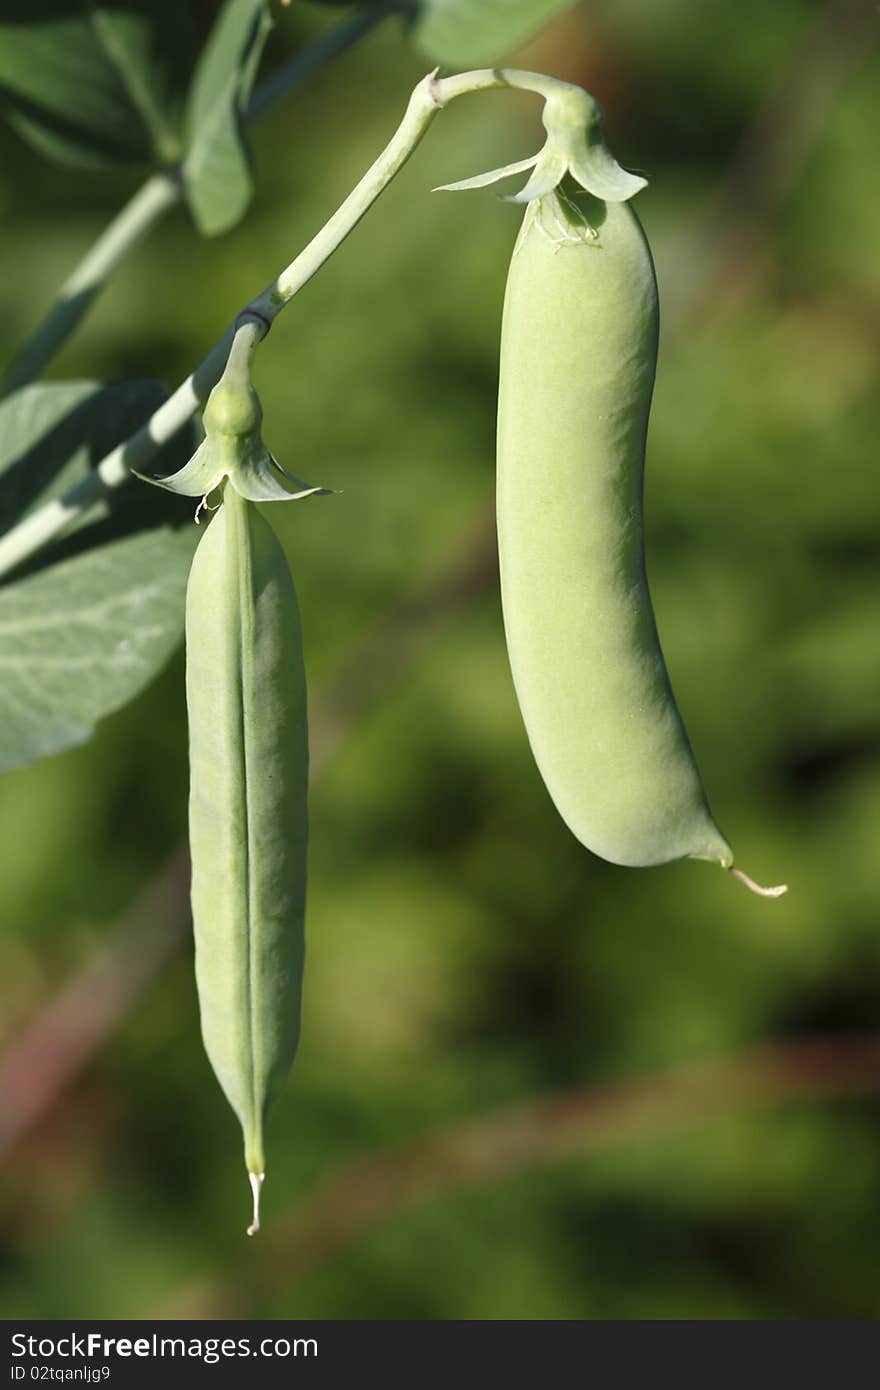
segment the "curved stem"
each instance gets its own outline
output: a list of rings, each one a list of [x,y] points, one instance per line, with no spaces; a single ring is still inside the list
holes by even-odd
[[[421,81],[413,91],[404,118],[388,145],[337,211],[298,256],[249,306],[271,322],[290,300],[307,283],[354,228],[375,200],[415,151],[437,113],[458,97],[490,90],[513,89],[528,91],[547,99],[565,92],[581,92],[579,88],[544,75],[516,69],[477,69],[439,80],[434,72]]]
[[[738,867],[730,866],[727,871],[753,893],[762,897],[777,898],[788,892],[788,884],[783,884],[772,886],[761,886],[744,871]]]
[[[539,73],[514,68],[485,68],[454,75],[441,79],[435,79],[434,85],[438,105],[443,106],[460,96],[491,90],[510,89],[526,91],[541,96],[545,101],[569,93],[583,94],[583,89],[576,85]]]
[[[402,122],[384,150],[338,209],[305,248],[249,306],[271,323],[278,314],[323,265],[350,233],[414,152],[441,106],[435,95],[438,84],[433,75],[428,75],[413,91]]]
[[[47,313],[10,362],[0,381],[0,398],[38,378],[66,342],[118,266],[169,209],[181,202],[184,184],[176,170],[166,170],[152,174],[110,222],[62,286]],[[385,18],[412,8],[405,0],[389,0],[389,4],[354,15],[318,38],[261,83],[253,93],[243,117],[246,124],[252,123],[319,69],[346,51]]]
[[[483,69],[440,80],[432,72],[417,85],[411,96],[404,117],[385,149],[335,213],[298,256],[237,317],[251,313],[262,320],[263,337],[276,316],[339,247],[414,152],[437,113],[458,96],[494,89],[517,88],[544,96],[577,89],[549,77],[513,69]],[[171,439],[205,400],[221,375],[235,332],[231,326],[189,377],[130,439],[114,448],[85,479],[60,498],[46,504],[0,538],[0,576],[9,573],[129,477],[131,469],[141,471],[161,447]]]

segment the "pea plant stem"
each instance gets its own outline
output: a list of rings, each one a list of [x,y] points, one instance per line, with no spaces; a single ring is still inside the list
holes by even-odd
[[[59,290],[48,311],[8,365],[0,382],[0,398],[38,378],[69,338],[119,265],[165,214],[183,199],[183,182],[176,168],[153,173],[106,226]],[[306,46],[256,88],[244,114],[244,122],[250,125],[318,70],[349,49],[390,14],[406,12],[410,7],[405,0],[389,0],[388,4],[353,15]]]
[[[165,212],[178,202],[180,195],[178,182],[171,172],[160,172],[151,176],[107,226],[63,285],[44,319],[26,341],[5,372],[0,393],[6,395],[38,377],[74,330],[95,297],[124,258],[146,235]]]
[[[513,69],[481,69],[442,79],[431,73],[414,89],[402,122],[389,143],[349,196],[312,241],[263,293],[250,306],[271,322],[290,300],[312,277],[359,222],[379,195],[414,153],[437,113],[457,97],[494,89],[513,88],[529,91],[545,98],[558,91],[569,89],[571,85],[545,76]]]
[[[484,69],[440,79],[432,72],[415,87],[401,123],[384,150],[331,218],[285,270],[242,310],[237,319],[251,315],[262,322],[263,337],[279,313],[315,274],[351,232],[417,148],[437,113],[458,96],[494,89],[517,88],[547,97],[553,90],[565,90],[569,85],[537,74],[511,69]],[[0,576],[10,573],[130,477],[130,470],[143,471],[153,456],[181,429],[205,400],[222,373],[236,331],[233,324],[188,377],[139,430],[105,456],[92,473],[63,496],[44,505],[0,538]]]

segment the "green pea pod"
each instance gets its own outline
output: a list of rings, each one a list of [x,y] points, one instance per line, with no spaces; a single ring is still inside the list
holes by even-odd
[[[712,816],[664,664],[646,579],[642,524],[643,462],[658,343],[658,300],[652,260],[645,236],[628,201],[604,202],[575,189],[553,192],[528,206],[509,272],[503,318],[498,429],[497,515],[504,619],[510,662],[523,718],[540,772],[563,819],[581,842],[604,859],[622,865],[649,866],[687,857],[715,861],[730,869],[734,855]]]
[[[305,679],[298,605],[289,567],[275,533],[253,505],[227,484],[222,505],[198,547],[190,575],[186,605],[187,683],[191,772],[190,831],[196,971],[204,1046],[221,1085],[243,1128],[246,1164],[254,1194],[254,1223],[249,1233],[258,1228],[258,1194],[265,1171],[263,1129],[266,1108],[292,1063],[299,1038],[306,874],[308,758]]]

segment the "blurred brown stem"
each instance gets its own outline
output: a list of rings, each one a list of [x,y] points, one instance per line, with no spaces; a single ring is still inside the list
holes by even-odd
[[[880,1035],[813,1038],[771,1045],[724,1060],[689,1065],[638,1079],[579,1089],[500,1110],[419,1141],[363,1159],[322,1185],[300,1214],[284,1224],[269,1242],[271,1257],[282,1262],[289,1277],[291,1268],[305,1272],[390,1214],[447,1193],[482,1186],[563,1159],[688,1128],[749,1109],[789,1102],[880,1092]]]
[[[360,1158],[321,1183],[297,1213],[263,1232],[259,1264],[251,1259],[249,1246],[240,1257],[247,1260],[247,1278],[237,1278],[234,1267],[228,1284],[198,1286],[189,1316],[209,1316],[220,1305],[232,1316],[242,1316],[241,1289],[259,1301],[261,1281],[302,1279],[383,1221],[431,1200],[487,1186],[563,1160],[694,1128],[731,1115],[787,1103],[880,1093],[880,1038],[880,1034],[815,1037],[772,1044],[724,1059],[687,1065],[635,1079],[582,1088],[505,1107],[416,1141]],[[186,1290],[174,1301],[190,1303]],[[167,1308],[162,1316],[183,1316]]]
[[[183,940],[189,922],[188,899],[189,864],[187,854],[181,850],[170,857],[144,889],[108,941],[43,1007],[0,1059],[0,1157],[50,1110],[68,1085],[72,1083],[124,1018],[141,992],[161,970]]]

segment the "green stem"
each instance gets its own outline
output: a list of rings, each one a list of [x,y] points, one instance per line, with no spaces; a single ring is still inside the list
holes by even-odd
[[[179,203],[183,195],[183,182],[175,170],[153,173],[107,226],[63,285],[48,312],[9,363],[0,382],[0,398],[38,378],[65,343],[118,266],[169,209]],[[252,96],[243,118],[249,125],[310,76],[352,46],[383,19],[411,8],[402,0],[389,0],[389,4],[354,15],[317,39],[259,85]]]
[[[549,76],[545,74],[510,68],[486,68],[453,75],[443,79],[436,79],[434,84],[439,104],[445,106],[458,97],[490,90],[512,89],[525,91],[541,96],[544,100],[557,99],[567,93],[583,96],[583,89],[575,85]]]
[[[439,110],[459,96],[486,90],[516,88],[537,93],[545,98],[571,88],[542,75],[510,69],[483,69],[440,80],[431,73],[415,87],[403,119],[388,145],[329,221],[285,270],[237,316],[261,322],[261,338],[281,310],[334,253],[413,153]],[[108,494],[128,480],[131,468],[142,472],[153,456],[177,433],[205,400],[222,374],[235,334],[234,323],[188,378],[129,440],[115,447],[89,475],[62,497],[48,502],[0,539],[0,576],[8,574]]]
[[[579,88],[544,75],[513,69],[482,69],[439,79],[432,73],[414,88],[403,120],[389,143],[349,196],[312,241],[261,295],[250,306],[271,322],[296,293],[306,284],[359,222],[379,195],[416,150],[437,112],[459,97],[489,90],[514,89],[529,91],[548,99],[565,92],[581,92]]]
[[[169,173],[156,173],[148,179],[105,229],[61,288],[56,299],[44,319],[26,341],[7,368],[0,386],[0,395],[6,395],[38,377],[74,330],[95,297],[124,258],[155,224],[180,199],[180,190],[176,178]]]
[[[223,381],[235,390],[247,391],[251,384],[251,366],[256,350],[265,333],[265,326],[252,317],[245,317],[235,325],[233,338],[222,375]]]

